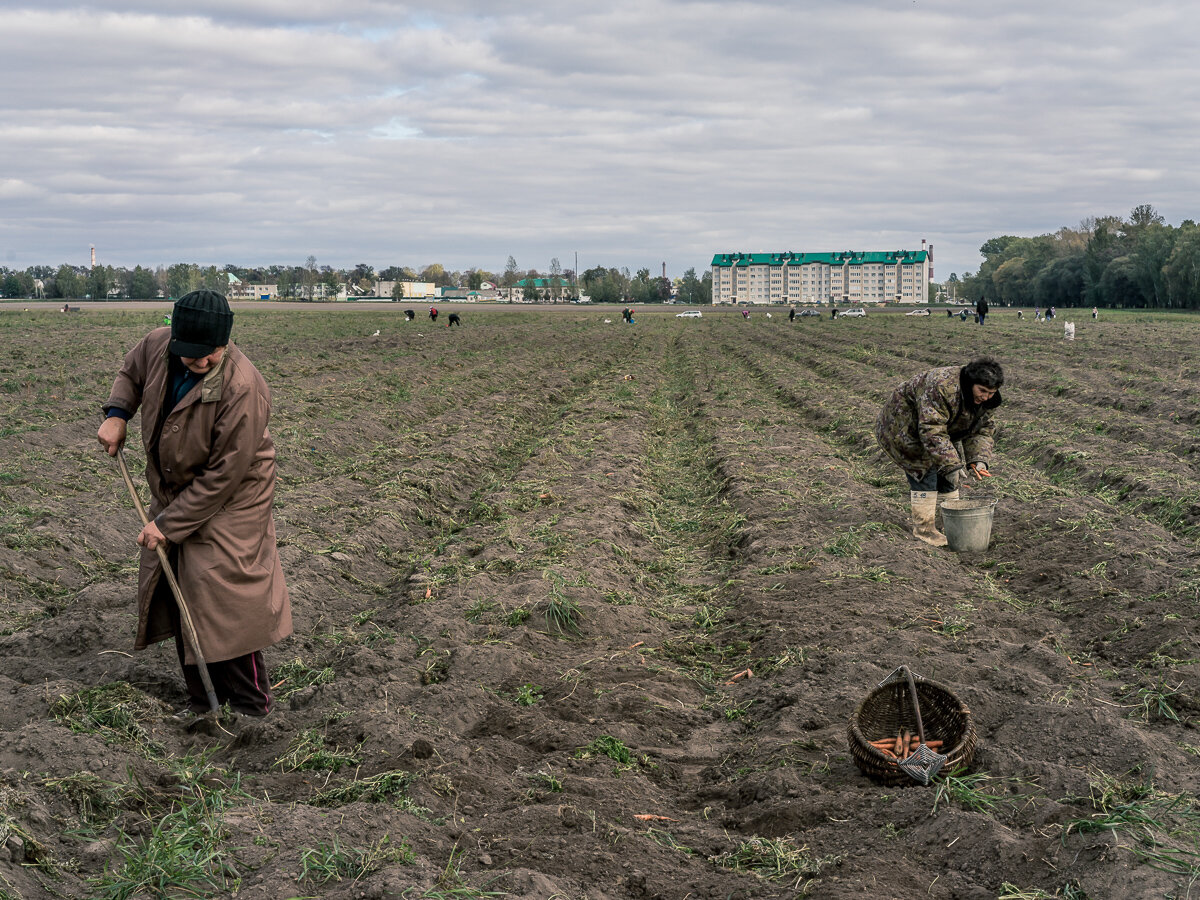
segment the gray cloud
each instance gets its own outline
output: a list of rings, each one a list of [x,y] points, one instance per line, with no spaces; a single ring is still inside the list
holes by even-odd
[[[376,2],[170,2],[135,0],[87,5],[46,0],[5,10],[0,52],[0,264],[84,262],[89,244],[110,264],[300,262],[311,252],[320,262],[501,267],[510,252],[524,268],[580,256],[580,263],[702,269],[715,251],[911,248],[924,236],[937,247],[938,275],[977,268],[979,243],[998,233],[1037,234],[1149,201],[1172,222],[1195,216],[1198,69],[1191,49],[1200,11],[1162,0],[1134,8],[1112,2],[1043,5],[1021,0],[985,9],[953,2],[705,3],[663,0],[593,4],[453,0],[435,5]]]

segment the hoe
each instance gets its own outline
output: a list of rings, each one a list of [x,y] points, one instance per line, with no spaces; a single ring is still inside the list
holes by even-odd
[[[192,648],[200,675],[212,713],[219,713],[219,706],[194,625],[187,606],[163,545],[159,544],[156,548],[163,571],[176,601],[184,634],[187,642]],[[150,523],[140,497],[134,485],[125,460],[123,446],[116,453],[121,473],[144,527]]]

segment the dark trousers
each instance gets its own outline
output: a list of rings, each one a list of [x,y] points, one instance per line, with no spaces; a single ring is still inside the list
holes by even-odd
[[[905,473],[911,491],[920,491],[944,493],[950,493],[955,489],[947,479],[934,468],[932,468],[918,479]]]
[[[273,706],[268,676],[262,651],[258,650],[232,659],[214,662],[208,660],[206,666],[219,704],[228,704],[234,711],[244,715],[260,717],[268,714]],[[179,612],[172,595],[164,598],[169,612],[178,655],[188,694],[190,707],[197,712],[207,712],[210,707],[198,666],[185,664],[185,644]],[[160,588],[166,586],[165,576],[160,582]]]

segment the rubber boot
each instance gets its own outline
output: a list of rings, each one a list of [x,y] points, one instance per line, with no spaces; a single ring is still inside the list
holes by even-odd
[[[913,536],[933,546],[940,547],[947,545],[947,539],[937,528],[935,522],[938,498],[936,494],[928,491],[911,491],[910,496],[913,524]]]

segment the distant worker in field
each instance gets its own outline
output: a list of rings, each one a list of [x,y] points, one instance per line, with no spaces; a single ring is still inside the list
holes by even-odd
[[[409,322],[413,321],[415,318],[415,312],[411,309],[406,309],[404,313],[405,315],[405,320]]]
[[[447,326],[448,328],[452,326],[457,326],[461,327],[461,321],[458,313],[451,313],[448,317]]]
[[[1094,306],[1092,309],[1092,316],[1093,320],[1099,319],[1098,318],[1098,311],[1097,307]]]
[[[937,503],[957,499],[960,481],[967,474],[979,480],[990,475],[988,470],[993,444],[992,412],[1002,404],[999,390],[1005,380],[1002,368],[994,358],[980,357],[963,366],[939,367],[917,375],[896,389],[877,417],[874,433],[881,448],[904,471],[909,485],[914,536],[936,547],[948,543],[936,525]],[[954,446],[961,441],[966,465]]]
[[[982,298],[977,303],[976,308],[977,320],[980,325],[984,325],[989,309],[988,302]]]
[[[836,319],[837,317],[838,311],[836,307],[831,307],[831,319]]]
[[[794,321],[796,317],[796,312],[795,307],[792,307],[789,312],[789,323]]]
[[[272,711],[272,698],[262,650],[292,633],[290,603],[277,549],[273,510],[276,453],[268,425],[271,408],[270,391],[258,370],[230,340],[233,315],[224,296],[208,289],[187,293],[175,303],[171,326],[154,329],[127,353],[104,407],[106,418],[96,436],[109,455],[117,455],[126,438],[127,420],[141,409],[141,434],[147,460],[146,474],[152,497],[148,521],[136,538],[141,547],[136,650],[174,637],[189,703],[177,716],[182,719],[210,708],[193,647],[183,636],[179,611],[155,549],[163,544],[193,621],[217,700],[244,715],[260,717]]]
[[[1018,320],[1023,319],[1023,311],[1021,310],[1017,310],[1017,316]]]
[[[439,313],[436,307],[432,306],[429,309],[429,316],[432,322],[436,322]]]

